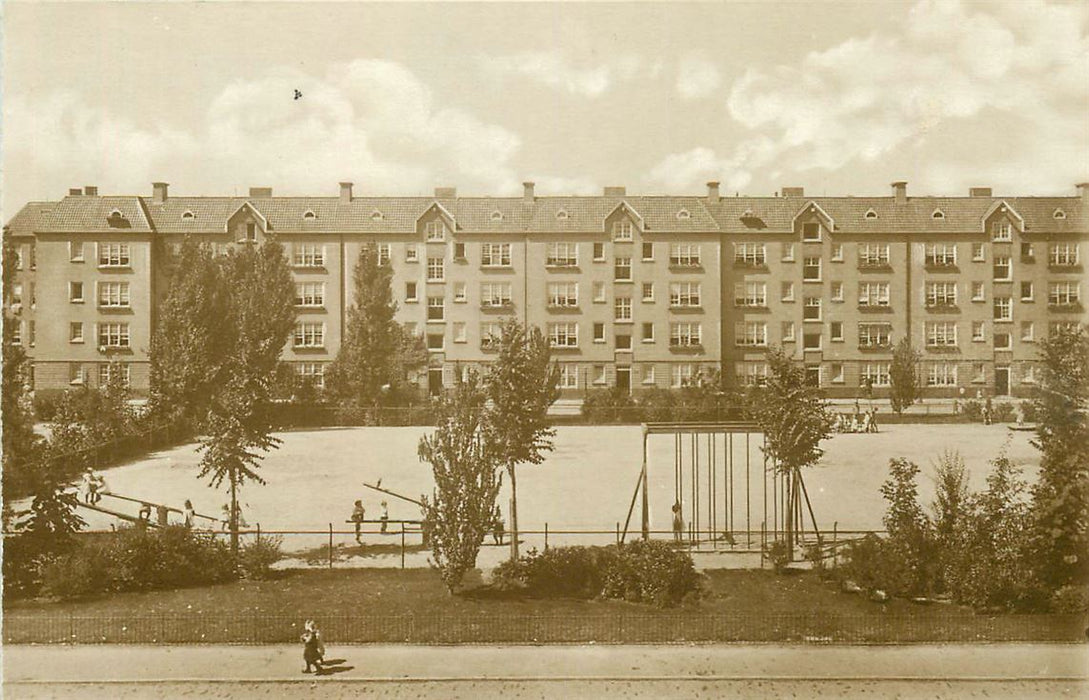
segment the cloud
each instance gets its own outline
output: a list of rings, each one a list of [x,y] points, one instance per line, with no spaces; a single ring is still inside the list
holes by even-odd
[[[1024,189],[1026,185],[1053,187],[1084,174],[1089,158],[1089,121],[1084,117],[1089,103],[1089,5],[1050,5],[1040,0],[969,6],[955,1],[923,0],[912,7],[900,34],[884,30],[863,38],[852,38],[826,50],[810,53],[797,64],[750,70],[733,85],[726,104],[733,119],[751,131],[751,137],[771,144],[762,154],[770,160],[787,161],[797,170],[838,170],[858,162],[871,163],[912,152],[919,158],[937,159],[930,184],[962,183],[982,172],[998,174],[997,184]]]
[[[715,64],[705,59],[695,56],[689,56],[681,60],[678,67],[676,88],[679,95],[685,99],[693,99],[709,97],[718,89],[722,80],[721,75]]]
[[[477,60],[484,73],[499,79],[527,78],[540,84],[572,95],[590,98],[598,98],[620,82],[628,82],[645,75],[655,77],[661,72],[661,62],[648,65],[642,58],[634,54],[623,54],[603,63],[587,66],[576,66],[563,52],[555,50],[529,51],[503,55],[481,55]]]
[[[697,147],[685,152],[671,154],[667,156],[650,170],[647,179],[653,184],[663,186],[674,191],[691,191],[712,180],[721,182],[724,191],[741,190],[752,180],[752,173],[743,168],[739,157],[720,157],[714,150],[704,147]]]
[[[168,173],[176,183],[191,181],[216,193],[262,183],[302,194],[333,190],[338,179],[353,178],[367,190],[389,193],[426,191],[437,182],[456,184],[469,191],[492,192],[519,181],[510,164],[522,145],[519,135],[458,108],[437,106],[429,87],[402,65],[384,60],[359,60],[333,67],[320,79],[293,69],[273,69],[260,79],[226,84],[201,119],[184,130],[161,127],[119,116],[107,108],[92,108],[74,93],[56,93],[32,100],[15,96],[4,103],[6,172],[20,172],[20,178],[48,183],[51,190],[62,191],[67,185],[100,182],[114,192],[141,192]],[[296,86],[304,93],[300,100],[290,99]]]

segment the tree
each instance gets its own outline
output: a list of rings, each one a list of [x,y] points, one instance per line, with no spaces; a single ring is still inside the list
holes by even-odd
[[[889,372],[890,378],[890,401],[892,409],[899,415],[906,408],[914,404],[920,398],[920,388],[918,384],[918,366],[921,355],[912,345],[909,337],[905,336],[895,346]]]
[[[1040,354],[1044,366],[1035,406],[1037,418],[1037,436],[1034,443],[1042,452],[1039,477],[1033,489],[1031,502],[1034,567],[1046,587],[1052,591],[1069,584],[1083,584],[1089,581],[1089,496],[1089,337],[1083,325],[1073,329],[1061,329],[1041,343]]]
[[[802,366],[792,360],[779,348],[769,349],[767,357],[769,369],[767,384],[753,388],[748,398],[749,411],[764,433],[765,441],[764,452],[788,484],[788,506],[785,514],[787,546],[793,556],[795,513],[800,514],[802,490],[801,468],[815,465],[824,453],[819,443],[831,435],[834,420],[817,387],[808,384]]]
[[[238,492],[247,481],[265,483],[257,472],[262,453],[278,447],[280,441],[271,435],[274,427],[269,402],[281,353],[294,325],[294,286],[281,245],[273,239],[267,239],[260,247],[245,246],[233,251],[222,260],[222,293],[226,302],[221,339],[223,354],[218,365],[208,411],[202,424],[200,478],[207,477],[214,488],[226,482],[230,493],[229,524],[232,552],[238,550]]]
[[[4,311],[4,320],[2,334],[2,401],[0,405],[0,416],[2,420],[2,467],[4,479],[5,506],[10,494],[24,493],[29,485],[31,464],[39,457],[41,440],[33,431],[34,418],[29,396],[28,358],[21,345],[14,343],[14,324],[20,322],[18,314],[10,310],[9,304],[16,273],[16,253],[10,238],[3,239],[3,261],[2,276]]]
[[[485,409],[487,393],[474,372],[470,372],[464,381],[460,382],[437,403],[437,429],[430,435],[420,439],[418,451],[420,459],[431,464],[436,486],[434,500],[423,497],[425,516],[428,523],[433,557],[447,588],[452,594],[458,588],[466,572],[474,568],[481,543],[489,530],[502,479],[492,441],[488,437],[486,426],[487,415]]]
[[[950,581],[947,573],[955,569],[955,563],[963,557],[963,550],[970,535],[969,524],[973,514],[973,500],[968,488],[969,473],[959,452],[946,450],[939,456],[935,469],[935,499],[932,505],[935,541],[942,580],[937,583],[937,588],[944,591]]]
[[[544,453],[552,450],[552,439],[555,433],[547,421],[547,409],[559,396],[559,367],[552,361],[550,341],[537,327],[527,328],[515,319],[509,319],[503,324],[498,355],[492,365],[486,381],[487,391],[490,402],[488,422],[490,435],[500,462],[504,465],[510,478],[511,494],[511,559],[518,559],[518,528],[516,466],[523,463],[540,464],[544,459]]]

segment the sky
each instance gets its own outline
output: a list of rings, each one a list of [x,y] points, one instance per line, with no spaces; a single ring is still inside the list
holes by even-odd
[[[810,195],[885,195],[894,180],[908,180],[909,194],[962,195],[972,186],[992,186],[997,194],[1074,195],[1074,183],[1089,180],[1089,2],[922,0],[910,2],[427,4],[215,2],[3,4],[2,125],[2,208],[5,221],[27,200],[58,199],[71,187],[96,185],[103,194],[150,194],[152,181],[169,181],[172,195],[245,194],[250,186],[272,186],[276,194],[334,196],[339,181],[351,180],[360,195],[429,194],[434,186],[456,186],[460,195],[518,195],[524,180],[536,181],[538,194],[589,194],[621,184],[634,194],[702,194],[707,180],[721,180],[724,194],[770,195],[784,186],[803,186]]]

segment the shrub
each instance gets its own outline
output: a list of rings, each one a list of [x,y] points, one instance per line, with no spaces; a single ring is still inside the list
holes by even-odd
[[[677,397],[673,391],[657,388],[652,388],[641,393],[638,400],[638,404],[644,420],[650,422],[668,422],[676,419],[677,403]]]
[[[615,387],[610,389],[599,389],[589,391],[584,399],[581,410],[582,416],[592,422],[603,423],[638,422],[642,420],[641,412],[632,397],[626,392]]]
[[[605,576],[603,597],[653,604],[659,607],[672,607],[700,594],[700,576],[696,573],[691,557],[688,553],[674,549],[669,543],[657,541],[637,541],[619,546],[617,558]]]
[[[1037,421],[1037,410],[1035,402],[1031,400],[1023,400],[1020,404],[1022,415],[1026,423],[1033,423]]]
[[[1013,419],[1014,409],[1012,404],[1004,402],[997,402],[993,404],[993,415],[992,420],[996,422],[1008,422]]]
[[[1058,613],[1083,613],[1089,610],[1089,585],[1066,585],[1055,591],[1051,596],[1050,607],[1051,611]]]
[[[282,542],[282,536],[266,536],[241,546],[239,555],[238,568],[243,578],[254,580],[262,580],[270,577],[272,565],[281,559],[283,555],[281,550]]]
[[[38,422],[51,422],[55,417],[59,403],[64,393],[63,389],[39,389],[34,392],[33,404],[35,417]]]
[[[571,597],[587,599],[595,598],[601,595],[604,587],[604,575],[617,556],[614,548],[573,546],[552,548],[542,552],[533,549],[523,558],[502,562],[493,573],[493,584],[497,589],[507,591],[523,591],[531,595],[545,597]]]
[[[981,422],[982,420],[983,405],[978,400],[968,400],[963,403],[962,410],[965,419],[969,422]]]
[[[50,558],[41,564],[41,594],[65,600],[103,594],[110,589],[111,579],[111,563],[107,552],[97,547],[90,546],[62,555]]]
[[[789,546],[785,540],[776,540],[766,548],[765,555],[771,563],[776,573],[782,573],[790,562],[792,558]]]

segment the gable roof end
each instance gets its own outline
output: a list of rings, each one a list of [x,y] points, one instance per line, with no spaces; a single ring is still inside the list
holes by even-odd
[[[238,207],[227,216],[224,222],[224,232],[229,234],[229,221],[233,218],[242,210],[248,208],[261,220],[266,231],[271,230],[271,227],[266,216],[249,201],[247,200]]]
[[[796,213],[791,222],[791,228],[794,229],[796,227],[797,219],[807,212],[815,212],[825,220],[830,231],[835,231],[835,221],[816,201],[811,200]]]
[[[1025,228],[1025,222],[1023,217],[1010,205],[1004,200],[998,200],[990,206],[981,218],[980,222],[981,230],[986,233],[986,222],[997,210],[1006,211],[1012,215],[1016,220],[1019,231],[1024,232]]]
[[[451,230],[457,230],[457,226],[456,219],[450,211],[438,201],[432,201],[434,202],[416,217],[415,222],[417,228],[422,218],[432,211],[438,211],[450,226]]]
[[[629,212],[634,218],[641,231],[645,229],[645,222],[643,216],[625,200],[622,200],[614,207],[606,213],[602,220],[602,230],[605,231],[606,223],[611,216],[619,210]]]

